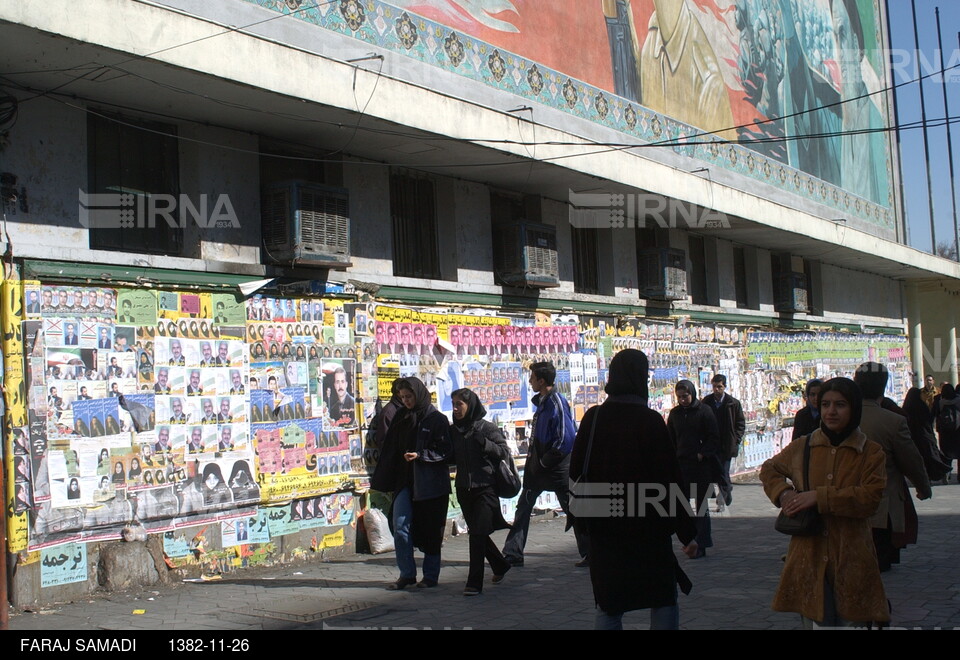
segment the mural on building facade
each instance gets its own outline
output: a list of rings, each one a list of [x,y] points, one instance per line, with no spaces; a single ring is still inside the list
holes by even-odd
[[[878,20],[873,0],[600,0],[593,2],[534,3],[528,0],[472,2],[411,0],[391,3],[422,14],[637,103],[656,112],[730,140],[761,141],[749,147],[875,203],[888,203],[888,167],[884,133],[862,133],[884,127],[882,95],[866,96],[884,87],[884,69],[877,53]],[[568,48],[568,30],[576,25],[579,48]],[[805,135],[826,135],[822,138],[778,141]],[[609,53],[606,62],[590,54]]]
[[[886,73],[881,51],[879,8],[875,0],[559,0],[549,3],[520,0],[400,0],[389,2],[348,0],[298,12],[296,17],[604,125],[649,142],[666,142],[678,153],[709,162],[829,206],[888,231],[893,232],[892,164],[886,125]],[[278,11],[289,11],[280,0],[246,0]],[[683,146],[675,141],[704,132],[716,134],[722,142],[707,134]],[[576,30],[577,48],[569,48],[570,30]]]
[[[432,390],[438,409],[451,415],[451,392],[463,386],[475,390],[519,457],[526,454],[532,409],[526,369],[532,361],[548,360],[557,364],[557,389],[567,398],[578,421],[589,407],[603,402],[608,360],[621,349],[636,348],[648,353],[652,368],[650,406],[666,415],[675,404],[672,385],[686,377],[708,392],[713,373],[727,374],[730,392],[742,400],[750,427],[736,470],[754,470],[790,436],[789,421],[802,404],[801,389],[808,378],[850,373],[865,359],[885,362],[893,375],[888,394],[901,401],[909,382],[907,343],[903,336],[821,333],[784,333],[733,325],[565,314],[505,314],[490,310],[429,310],[345,299],[254,296],[244,301],[230,295],[36,283],[25,285],[26,311],[22,326],[29,423],[14,430],[13,473],[17,492],[12,511],[28,520],[21,550],[118,539],[125,524],[141,523],[148,533],[162,534],[171,566],[188,561],[199,541],[182,537],[182,528],[201,526],[204,548],[240,548],[245,561],[262,561],[264,556],[248,548],[297,531],[353,523],[353,493],[365,491],[369,470],[378,460],[377,447],[364,443],[365,431],[396,377],[418,377]],[[316,543],[327,548],[340,536],[327,539],[320,530]],[[504,501],[504,515],[512,516],[513,504]]]

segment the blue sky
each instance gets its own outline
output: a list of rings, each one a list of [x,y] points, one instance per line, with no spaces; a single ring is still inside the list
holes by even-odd
[[[960,64],[960,45],[957,40],[960,29],[960,3],[955,0],[916,0],[916,8],[920,50],[925,60],[914,56],[915,49],[910,0],[889,0],[890,10],[891,39],[893,48],[909,51],[910,66],[894,73],[897,84],[918,77],[918,64],[923,75],[939,70],[935,10],[939,5],[944,51],[944,61],[947,67]],[[910,245],[926,251],[931,251],[930,221],[927,180],[922,129],[901,131],[901,153],[905,207]],[[947,127],[941,126],[928,129],[936,241],[953,243],[955,235],[947,142]],[[960,116],[960,66],[956,66],[942,83],[938,76],[923,82],[928,121],[944,118],[944,92],[948,96],[950,116]],[[897,88],[900,125],[921,120],[919,84],[914,83]],[[960,176],[960,123],[952,124],[955,175]]]

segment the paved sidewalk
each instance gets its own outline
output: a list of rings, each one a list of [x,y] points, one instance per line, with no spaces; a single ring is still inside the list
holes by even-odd
[[[359,555],[352,558],[294,568],[277,568],[234,574],[219,582],[189,583],[132,593],[98,596],[75,603],[11,615],[10,629],[16,631],[117,630],[261,630],[391,628],[436,629],[592,629],[594,610],[588,570],[573,567],[577,557],[572,533],[563,534],[563,519],[531,524],[525,567],[512,570],[501,585],[486,584],[481,597],[462,597],[468,564],[466,536],[455,537],[446,541],[440,587],[427,590],[385,591],[385,586],[397,577],[393,555]],[[759,484],[735,485],[733,507],[713,521],[715,546],[704,560],[680,560],[695,586],[690,596],[680,598],[682,629],[799,629],[799,616],[772,612],[769,607],[778,579],[788,538],[773,531],[775,509],[764,498]],[[920,516],[920,544],[903,552],[903,563],[884,575],[888,598],[893,602],[893,626],[923,629],[960,627],[960,524],[960,485],[935,486],[933,500],[917,503]],[[626,628],[647,628],[647,612],[629,613],[624,620]],[[502,543],[504,531],[495,536]]]

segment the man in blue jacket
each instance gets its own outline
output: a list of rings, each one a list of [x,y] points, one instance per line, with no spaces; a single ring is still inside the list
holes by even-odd
[[[530,442],[524,470],[523,485],[519,498],[513,526],[507,537],[503,550],[504,557],[511,566],[522,566],[524,562],[523,555],[531,516],[536,500],[543,491],[555,492],[562,509],[569,517],[569,474],[570,454],[577,433],[568,402],[554,388],[556,370],[553,364],[548,362],[538,362],[530,366],[529,386],[538,394],[532,400],[536,408],[531,427]],[[577,566],[587,566],[587,539],[575,529],[577,544],[581,559]]]

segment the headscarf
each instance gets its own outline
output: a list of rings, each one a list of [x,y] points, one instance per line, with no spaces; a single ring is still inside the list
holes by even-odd
[[[835,391],[841,394],[851,407],[851,417],[846,427],[838,432],[832,431],[825,426],[821,417],[821,430],[830,441],[833,446],[837,446],[848,437],[859,427],[862,415],[863,396],[859,387],[852,379],[840,377],[828,380],[821,389],[820,396],[821,403],[825,394]]]
[[[400,384],[404,379],[398,378],[392,382],[391,387],[391,398],[389,402],[395,404],[397,407],[402,409],[404,406],[399,394]]]
[[[807,400],[807,407],[815,421],[819,416],[819,406],[814,406],[809,403],[811,389],[815,387],[822,388],[823,384],[822,379],[814,378],[807,381],[805,388],[805,396]]]
[[[401,402],[402,410],[405,411],[405,416],[412,416],[417,424],[429,414],[435,411],[429,390],[421,380],[415,377],[410,377],[401,379],[396,382],[397,391],[404,389],[412,391],[415,396],[415,405],[413,409],[407,409]]]
[[[684,388],[691,394],[692,400],[691,405],[695,405],[698,400],[696,387],[691,381],[687,380],[680,380],[675,387],[675,391],[678,388]]]
[[[641,351],[634,349],[625,349],[617,353],[610,362],[605,391],[608,395],[614,396],[619,395],[635,395],[648,399],[648,360],[646,355]]]
[[[951,400],[955,398],[956,394],[956,390],[953,385],[948,383],[944,385],[941,390],[941,398],[945,400]]]
[[[467,388],[463,388],[453,391],[450,398],[458,398],[462,400],[467,404],[468,408],[466,413],[462,419],[458,421],[454,416],[454,426],[462,432],[465,432],[473,426],[474,422],[481,420],[486,416],[487,412],[476,393]]]
[[[930,410],[927,406],[922,397],[922,391],[918,388],[912,386],[908,391],[903,403],[902,409],[910,425],[932,427],[930,420]]]

